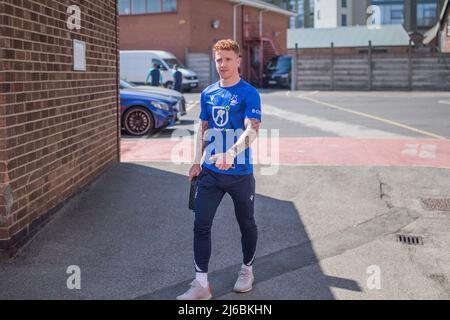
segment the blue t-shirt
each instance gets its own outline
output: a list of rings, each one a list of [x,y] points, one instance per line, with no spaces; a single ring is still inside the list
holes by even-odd
[[[205,160],[203,166],[213,171],[224,174],[233,175],[245,175],[253,173],[252,157],[250,147],[238,154],[234,162],[234,167],[228,170],[220,170],[209,160],[210,156],[219,153],[224,153],[234,145],[245,130],[244,121],[247,118],[251,118],[261,120],[261,100],[258,91],[252,86],[245,81],[241,79],[238,83],[230,87],[222,87],[218,81],[205,89],[201,95],[201,108],[200,119],[203,121],[209,121],[208,140],[208,144],[205,150],[206,154]]]

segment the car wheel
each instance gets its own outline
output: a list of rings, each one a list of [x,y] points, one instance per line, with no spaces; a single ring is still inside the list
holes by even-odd
[[[166,83],[165,86],[167,89],[172,89],[173,91],[174,87],[173,82],[170,82],[170,81]]]
[[[131,135],[137,136],[141,136],[153,131],[155,124],[153,117],[150,111],[145,108],[141,107],[134,107],[127,111],[124,118],[124,126],[127,133]]]

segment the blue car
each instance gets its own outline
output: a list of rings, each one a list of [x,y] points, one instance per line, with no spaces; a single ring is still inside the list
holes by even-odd
[[[178,111],[176,107],[178,100],[172,97],[150,93],[130,88],[122,88],[120,91],[120,101],[121,123],[123,129],[130,135],[139,136],[149,134],[156,129],[171,126],[175,124],[177,120],[177,115]]]

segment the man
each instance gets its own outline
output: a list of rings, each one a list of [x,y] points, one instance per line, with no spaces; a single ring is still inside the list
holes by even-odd
[[[254,217],[255,183],[250,151],[250,146],[257,136],[261,119],[261,102],[259,94],[255,88],[240,78],[239,69],[241,61],[239,44],[232,40],[221,40],[215,44],[214,49],[216,68],[221,80],[202,91],[201,97],[201,127],[198,135],[195,161],[189,172],[189,180],[192,181],[193,177],[198,176],[198,186],[195,201],[194,246],[194,254],[196,277],[188,291],[176,298],[180,300],[206,300],[212,297],[207,277],[209,260],[211,253],[211,229],[214,216],[219,205],[225,193],[229,193],[234,203],[235,213],[240,228],[243,259],[243,263],[234,287],[235,292],[247,292],[251,290],[254,280],[252,265],[254,261],[257,241],[257,228]]]
[[[182,93],[182,74],[180,70],[179,72],[179,67],[176,63],[173,68],[174,70],[173,76],[174,78],[174,90],[178,91],[178,92]]]
[[[160,66],[158,64],[154,63],[153,66],[154,67],[150,69],[146,77],[145,83],[147,84],[149,82],[150,76],[151,78],[151,86],[159,86],[163,83],[161,74],[160,70]]]

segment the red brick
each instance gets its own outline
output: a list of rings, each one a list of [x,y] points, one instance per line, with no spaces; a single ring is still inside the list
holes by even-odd
[[[6,240],[10,238],[9,233],[9,229],[7,228],[1,228],[0,226],[0,240]]]
[[[83,18],[81,31],[69,31],[66,27],[67,0],[53,0],[41,5],[31,0],[16,2],[0,0],[0,6],[5,14],[0,16],[0,44],[2,48],[0,56],[0,159],[0,176],[9,177],[13,193],[14,203],[7,219],[7,228],[0,229],[9,237],[26,228],[36,219],[78,190],[107,166],[117,161],[118,128],[116,115],[118,98],[116,89],[117,79],[116,61],[117,46],[115,21],[116,1],[110,0],[105,3],[92,0],[83,1],[80,5]],[[72,65],[72,38],[87,41],[89,49],[87,53],[88,64],[86,72],[73,72]],[[6,214],[3,196],[0,196],[0,214]],[[80,166],[86,159],[86,151],[93,160],[88,166]],[[100,118],[103,126],[92,127]],[[112,152],[104,153],[104,146],[111,147]],[[90,177],[81,182],[81,177]],[[111,79],[106,81],[97,79]]]
[[[130,16],[120,16],[120,45],[122,50],[142,50],[155,49],[169,51],[176,55],[182,62],[186,62],[185,48],[194,53],[207,53],[216,40],[233,37],[233,3],[222,0],[198,0],[194,1],[178,0],[177,13],[149,14]],[[288,16],[266,11],[263,15],[263,35],[274,39],[274,43],[280,54],[286,53],[287,41],[286,29],[288,24]],[[259,10],[248,6],[240,6],[237,11],[237,39],[241,44],[244,58],[246,54],[246,49],[244,45],[242,18],[248,15],[250,21],[259,21]],[[211,24],[212,19],[220,19],[220,29],[212,29]],[[145,33],[140,31],[145,29],[152,30],[152,38]],[[247,61],[243,61],[242,69],[245,75]],[[259,26],[256,22],[253,27],[259,30]],[[279,35],[274,36],[275,32]]]

